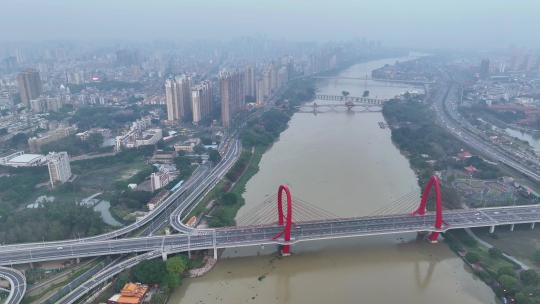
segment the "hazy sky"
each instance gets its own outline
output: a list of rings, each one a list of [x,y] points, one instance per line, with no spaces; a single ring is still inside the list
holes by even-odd
[[[295,40],[335,40],[364,37],[383,41],[385,45],[435,47],[479,48],[504,47],[511,45],[540,48],[540,0],[326,0],[164,0],[0,0],[0,41],[67,39],[98,40],[111,39],[144,40],[170,38],[176,40],[198,38],[208,39],[217,38],[224,39],[246,35],[263,35],[273,38]]]

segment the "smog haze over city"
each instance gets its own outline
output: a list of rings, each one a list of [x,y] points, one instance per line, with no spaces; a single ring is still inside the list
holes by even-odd
[[[411,303],[466,304],[540,304],[540,181],[540,2],[536,0],[478,0],[474,1],[232,0],[201,1],[183,0],[3,0],[0,10],[0,303],[15,304],[144,304],[223,303],[288,304]]]
[[[316,0],[278,1],[219,0],[213,1],[169,0],[145,1],[141,0],[119,1],[22,0],[18,1],[5,1],[0,25],[5,30],[0,37],[1,41],[33,41],[74,39],[86,41],[101,40],[146,40],[163,39],[184,41],[188,39],[228,39],[240,36],[260,35],[275,39],[326,41],[365,38],[384,41],[390,45],[429,48],[500,48],[512,45],[519,46],[538,47],[540,43],[531,32],[540,27],[538,15],[540,3],[534,0],[509,1],[505,0],[451,1],[410,0],[405,2],[397,0],[365,1],[339,0],[334,1]]]

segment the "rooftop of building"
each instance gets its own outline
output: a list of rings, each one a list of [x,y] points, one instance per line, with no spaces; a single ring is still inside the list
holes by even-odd
[[[14,163],[28,163],[36,161],[44,157],[42,156],[44,155],[36,154],[23,154],[18,156],[17,156],[10,159],[9,162]]]

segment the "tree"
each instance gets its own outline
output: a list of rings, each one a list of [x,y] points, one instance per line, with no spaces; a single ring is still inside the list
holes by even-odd
[[[502,275],[498,277],[498,281],[507,292],[515,292],[518,286],[518,281],[515,277],[508,275]]]
[[[213,149],[208,149],[209,159],[211,161],[214,163],[219,163],[217,162],[221,161],[221,156],[217,150]]]
[[[497,274],[498,276],[507,275],[515,277],[516,275],[514,268],[511,266],[502,266],[497,270]]]
[[[12,137],[9,142],[11,147],[18,148],[26,146],[26,145],[28,141],[28,136],[24,133],[18,133]]]
[[[199,144],[200,145],[196,145],[193,149],[194,153],[199,154],[203,154],[206,150],[206,149],[203,145]]]
[[[529,270],[525,270],[520,273],[520,278],[523,283],[523,284],[531,286],[536,285],[539,283],[540,283],[540,277],[537,272],[533,269],[527,269]]]
[[[502,251],[499,249],[495,247],[493,247],[488,250],[490,257],[494,258],[498,258],[502,257]]]
[[[130,281],[129,274],[129,272],[124,271],[120,273],[114,284],[114,288],[115,292],[120,292],[124,285]]]
[[[91,133],[86,140],[86,142],[89,147],[92,151],[94,151],[100,148],[104,141],[102,134],[98,133]]]
[[[534,254],[534,260],[538,263],[540,263],[540,247],[537,247]]]
[[[163,282],[162,283],[166,284],[166,285],[169,289],[173,289],[181,285],[182,281],[182,277],[179,275],[171,273],[167,273],[167,274],[164,278]]]
[[[480,257],[478,253],[474,252],[468,252],[465,256],[465,258],[469,263],[474,264],[480,261]]]
[[[134,268],[133,273],[134,278],[139,282],[147,284],[158,284],[163,282],[163,278],[167,275],[167,270],[164,262],[160,260],[147,260],[149,261],[144,261],[139,264]]]
[[[349,96],[351,94],[349,92],[344,90],[343,92],[342,90],[342,96],[345,97]]]
[[[237,203],[238,199],[237,195],[235,193],[231,192],[226,192],[228,193],[224,193],[221,198],[221,202],[226,205],[233,205]]]
[[[166,268],[168,273],[173,274],[179,276],[188,268],[189,261],[185,256],[181,255],[178,255],[171,258],[169,258],[166,262]]]
[[[212,143],[212,139],[210,137],[204,136],[202,138],[201,136],[201,141],[203,145],[211,145]]]

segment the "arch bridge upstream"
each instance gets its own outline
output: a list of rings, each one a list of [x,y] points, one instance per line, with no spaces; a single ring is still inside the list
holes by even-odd
[[[291,245],[301,242],[330,239],[391,234],[428,232],[430,242],[436,242],[440,233],[452,229],[480,227],[491,227],[490,232],[498,225],[510,225],[512,230],[515,224],[530,224],[533,229],[535,223],[540,221],[540,205],[529,205],[473,209],[443,210],[442,199],[438,177],[432,176],[422,194],[419,206],[412,208],[412,203],[418,204],[418,195],[413,193],[401,198],[392,205],[381,210],[376,215],[357,217],[341,218],[293,196],[287,185],[281,185],[276,195],[268,198],[261,204],[254,207],[237,220],[237,226],[213,229],[181,228],[183,233],[163,236],[136,237],[117,239],[76,241],[68,243],[43,243],[28,245],[0,247],[0,265],[12,265],[44,261],[134,253],[144,253],[104,274],[101,278],[107,278],[143,260],[161,256],[166,259],[167,254],[211,249],[217,259],[217,249],[275,244],[281,246],[281,250],[284,255],[291,254]],[[433,187],[435,194],[435,212],[427,211],[428,197]],[[415,209],[412,213],[395,212],[404,208]],[[99,280],[94,279],[93,284]]]

